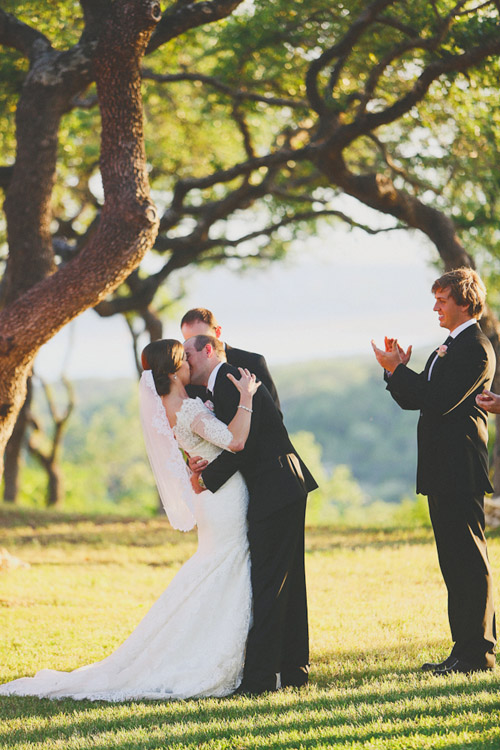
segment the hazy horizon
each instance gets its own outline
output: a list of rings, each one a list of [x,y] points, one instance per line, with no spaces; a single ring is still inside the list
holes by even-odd
[[[304,243],[296,242],[289,256],[268,266],[237,272],[224,265],[206,271],[200,268],[182,270],[173,282],[185,286],[186,295],[179,305],[178,319],[164,321],[165,338],[181,338],[178,322],[185,310],[199,305],[212,310],[223,327],[222,338],[232,345],[264,354],[271,367],[313,360],[325,360],[361,354],[371,355],[370,339],[381,343],[385,334],[397,336],[405,347],[410,343],[417,348],[440,343],[442,336],[433,307],[430,287],[438,272],[430,266],[431,250],[417,234],[404,231],[370,237],[358,229],[348,233],[331,230]],[[42,349],[36,363],[36,372],[48,380],[58,379],[63,371],[70,379],[136,377],[131,338],[125,321],[119,316],[102,320],[91,310],[75,320]]]

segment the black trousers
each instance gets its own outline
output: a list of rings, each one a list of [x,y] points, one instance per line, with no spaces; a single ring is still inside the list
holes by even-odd
[[[253,604],[253,623],[248,637],[242,686],[257,692],[274,689],[276,685],[276,673],[281,672],[284,684],[296,684],[298,674],[307,676],[309,660],[307,605],[304,560],[304,525],[306,500],[291,504],[262,520],[249,523],[248,537],[250,549]]]
[[[485,535],[484,496],[446,495],[433,495],[428,497],[430,515],[434,532],[440,566],[448,592],[448,613],[453,643],[452,654],[476,668],[490,667],[495,664],[496,627],[495,620],[492,573],[488,557]]]

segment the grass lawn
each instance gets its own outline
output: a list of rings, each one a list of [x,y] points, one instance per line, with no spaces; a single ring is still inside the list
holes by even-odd
[[[307,564],[311,635],[311,685],[303,691],[287,690],[261,697],[161,702],[144,701],[113,704],[0,697],[0,749],[44,749],[152,750],[157,748],[230,750],[282,748],[406,749],[500,749],[500,666],[492,673],[438,678],[418,672],[423,660],[444,658],[450,649],[444,585],[441,580],[431,533],[427,530],[362,530],[316,527],[307,530]],[[68,670],[105,657],[127,636],[196,547],[195,535],[172,531],[164,518],[147,521],[26,512],[0,509],[0,545],[31,565],[0,574],[0,682],[32,674],[44,667]],[[500,535],[498,531],[489,533],[489,548],[498,590],[500,583]]]

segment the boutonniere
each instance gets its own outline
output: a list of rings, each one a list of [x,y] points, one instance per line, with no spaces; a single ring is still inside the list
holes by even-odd
[[[208,409],[210,410],[208,411],[214,412],[214,405],[212,401],[208,400],[204,402],[205,407]]]
[[[446,356],[448,348],[449,347],[445,344],[441,344],[436,350],[438,357],[442,357]]]

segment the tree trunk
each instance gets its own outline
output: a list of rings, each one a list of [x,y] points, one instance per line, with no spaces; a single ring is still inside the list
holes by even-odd
[[[61,507],[64,498],[63,479],[60,467],[56,462],[46,468],[48,476],[48,480],[46,500],[46,506],[52,508],[57,507]]]
[[[32,455],[37,459],[47,475],[46,506],[59,506],[63,504],[64,496],[64,475],[60,464],[63,436],[65,427],[74,407],[74,399],[73,390],[68,380],[64,377],[62,381],[65,385],[67,396],[67,404],[63,411],[59,413],[51,389],[48,384],[41,381],[42,386],[53,423],[53,430],[50,449],[45,452],[37,445],[36,433],[43,433],[33,416],[32,422],[35,429],[28,442],[28,448]]]
[[[11,436],[6,446],[4,458],[5,465],[4,474],[4,489],[3,498],[5,502],[14,503],[17,501],[18,491],[18,482],[21,459],[21,453],[27,426],[29,419],[29,413],[31,404],[32,390],[31,377],[27,384],[27,396],[24,404],[18,416]]]
[[[158,226],[157,212],[149,196],[143,135],[140,63],[152,31],[160,16],[160,8],[156,0],[115,0],[94,53],[94,68],[102,119],[101,150],[101,173],[106,197],[99,228],[86,247],[74,260],[42,280],[4,307],[0,314],[0,452],[4,450],[26,396],[26,383],[39,348],[73,318],[106,297],[136,268],[156,237]]]
[[[51,197],[55,179],[59,129],[64,103],[58,88],[48,86],[38,80],[36,69],[29,72],[21,93],[16,114],[16,126],[17,140],[16,161],[4,204],[9,252],[3,287],[3,303],[8,304],[55,270],[50,224],[52,216],[51,209]]]

